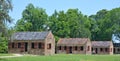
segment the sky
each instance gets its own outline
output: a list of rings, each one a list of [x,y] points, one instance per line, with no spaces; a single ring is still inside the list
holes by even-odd
[[[110,10],[114,8],[120,7],[120,0],[12,0],[13,8],[13,10],[9,13],[12,18],[14,19],[13,22],[15,22],[11,25],[14,25],[18,19],[20,19],[22,16],[22,12],[30,2],[31,3],[36,7],[39,7],[45,9],[47,14],[50,15],[55,12],[53,11],[55,10],[59,11],[62,10],[66,11],[70,8],[74,9],[77,8],[78,8],[80,12],[81,11],[84,15],[89,15],[87,16],[94,14],[96,14],[96,12],[102,9],[105,9]]]

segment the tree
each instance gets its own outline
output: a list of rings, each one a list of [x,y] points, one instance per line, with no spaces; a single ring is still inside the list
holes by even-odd
[[[8,46],[7,48],[8,42],[7,44],[8,40],[7,37],[2,36],[2,33],[0,33],[0,53],[7,53],[7,50]]]
[[[5,33],[6,29],[6,26],[5,26],[7,22],[11,23],[12,20],[8,13],[10,12],[8,11],[12,10],[12,7],[11,0],[0,0],[0,32],[3,32],[5,35],[6,31]]]
[[[91,25],[89,19],[88,20],[87,16],[83,15],[80,11],[77,10],[79,9],[68,9],[68,10],[66,14],[67,16],[67,20],[69,24],[70,32],[70,37],[74,38],[79,37],[83,38],[84,37],[89,37],[90,39],[91,35],[89,28],[91,27]]]
[[[92,34],[92,36],[95,36],[91,39],[94,40],[104,40],[102,41],[107,40],[112,40],[112,36],[113,34],[117,37],[118,37],[119,40],[120,28],[120,23],[119,19],[120,21],[119,15],[120,17],[120,8],[117,8],[113,9],[109,11],[105,10],[105,9],[98,11],[96,15],[92,15],[90,16],[91,20],[95,21],[97,23],[93,25],[97,26],[93,28],[98,30],[97,31],[93,31]]]
[[[6,25],[7,23],[11,23],[12,21],[11,17],[9,15],[9,11],[12,11],[12,5],[11,0],[0,0],[0,53],[6,53],[7,52],[7,48],[8,36],[8,30]]]
[[[93,15],[89,16],[92,22],[92,26],[91,30],[92,36],[91,34],[92,40],[106,40],[105,37],[106,39],[105,35],[104,28],[101,27],[101,25],[103,22],[103,20],[106,16],[108,12],[106,9],[103,9],[99,11],[95,14],[97,15]]]
[[[117,8],[110,10],[109,13],[107,13],[106,17],[104,19],[102,24],[100,25],[104,25],[100,27],[105,29],[105,31],[104,31],[107,37],[107,38],[112,39],[111,36],[112,38],[112,34],[113,34],[117,37],[119,38],[120,32],[120,16],[119,18],[120,14],[120,8]]]
[[[59,37],[63,37],[61,38],[65,37],[69,37],[69,34],[70,30],[69,32],[68,22],[66,20],[66,13],[65,15],[64,11],[61,11],[57,13],[56,10],[53,15],[49,17],[49,24],[50,30],[52,30],[54,35],[58,36]]]
[[[61,11],[57,12],[56,10],[50,17],[49,15],[49,20],[48,25],[49,23],[50,30],[52,30],[53,34],[58,37],[63,38],[67,38],[72,37],[70,38],[75,38],[82,37],[80,38],[89,37],[90,39],[91,35],[90,31],[91,23],[88,17],[83,15],[84,14],[80,14],[82,13],[77,10],[79,9],[68,9],[67,12]]]
[[[48,16],[45,11],[45,10],[41,8],[35,7],[31,4],[29,4],[23,12],[22,14],[22,18],[19,20],[18,20],[16,25],[15,26],[16,30],[19,31],[41,31],[46,30],[45,26],[48,26],[46,24],[47,20],[47,16]]]

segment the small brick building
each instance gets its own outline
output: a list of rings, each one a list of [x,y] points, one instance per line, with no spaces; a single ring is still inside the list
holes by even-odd
[[[57,44],[57,53],[62,53],[65,54],[63,53],[67,54],[71,54],[69,53],[76,54],[91,54],[91,42],[89,38],[63,38],[59,39],[59,40]]]
[[[55,40],[53,35],[50,31],[46,32],[48,31],[44,32],[18,32],[13,34],[10,39],[8,45],[8,52],[11,53],[15,53],[28,54],[43,55],[51,55],[55,53]]]
[[[112,41],[92,41],[92,53],[97,54],[113,54],[113,45]]]
[[[113,43],[114,49],[114,53],[116,54],[120,54],[120,43]]]

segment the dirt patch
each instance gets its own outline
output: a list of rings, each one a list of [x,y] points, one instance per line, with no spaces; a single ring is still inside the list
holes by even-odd
[[[0,58],[9,58],[16,57],[20,57],[24,55],[18,54],[13,54],[13,56],[0,56]]]

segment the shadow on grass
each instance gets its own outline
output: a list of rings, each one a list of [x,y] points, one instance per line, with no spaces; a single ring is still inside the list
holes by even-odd
[[[0,61],[8,61],[8,60],[4,58],[0,58]]]

